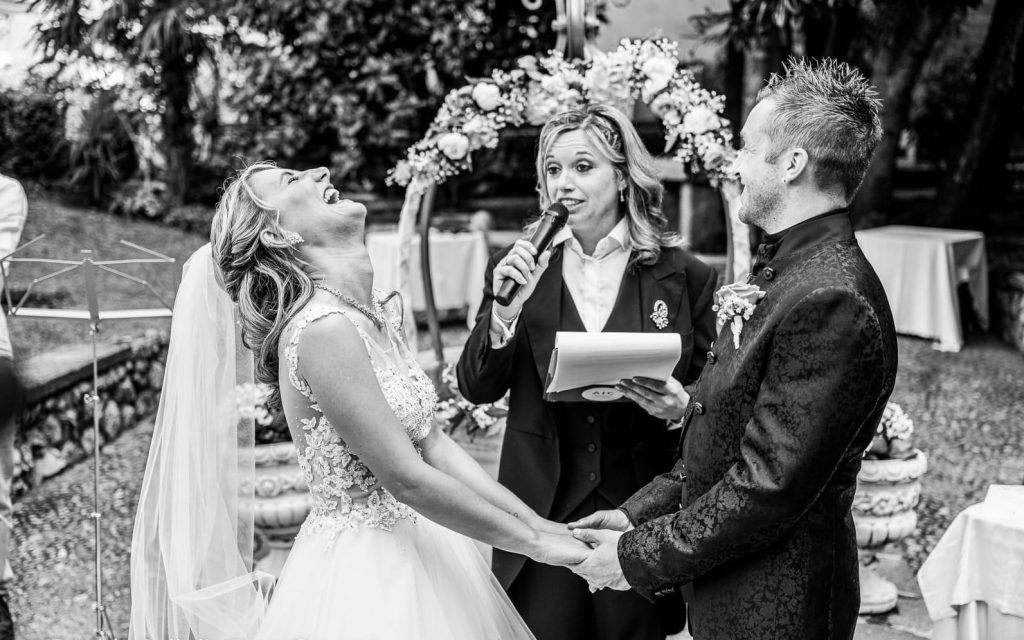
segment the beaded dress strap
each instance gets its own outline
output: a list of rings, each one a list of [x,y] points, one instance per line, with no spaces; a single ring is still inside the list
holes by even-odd
[[[318,306],[307,309],[296,323],[285,349],[285,354],[288,364],[288,372],[289,380],[295,389],[313,403],[317,402],[310,387],[298,374],[298,344],[302,331],[310,324],[322,318],[335,314],[343,315],[353,324],[363,341],[371,360],[371,364],[376,368],[374,353],[375,348],[379,349],[356,320],[348,309],[328,306]]]

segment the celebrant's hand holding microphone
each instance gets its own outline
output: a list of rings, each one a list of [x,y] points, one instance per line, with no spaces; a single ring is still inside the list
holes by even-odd
[[[564,226],[569,216],[568,210],[562,203],[554,202],[542,214],[539,222],[530,240],[519,239],[503,260],[497,264],[492,273],[495,296],[494,312],[503,320],[510,321],[519,315],[525,302],[529,298],[548,265],[551,253],[549,248],[553,238]]]

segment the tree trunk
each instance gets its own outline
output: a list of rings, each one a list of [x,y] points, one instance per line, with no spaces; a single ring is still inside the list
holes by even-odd
[[[979,167],[988,160],[996,144],[999,122],[1008,120],[999,116],[1011,108],[1020,113],[1018,77],[1024,64],[1020,59],[1024,32],[1024,4],[1019,0],[996,0],[986,38],[975,64],[975,82],[966,112],[960,115],[969,125],[964,137],[951,157],[935,209],[936,224],[955,224],[959,226],[976,226],[982,219],[975,215],[977,206],[968,211],[968,207],[978,192],[975,188],[977,180]],[[975,206],[984,204],[974,201]]]
[[[193,136],[194,116],[189,103],[193,65],[179,59],[164,59],[162,63],[162,70],[160,88],[164,103],[164,110],[161,116],[164,152],[167,164],[166,180],[168,187],[167,197],[169,206],[178,206],[184,203],[192,171],[192,158],[195,144]]]
[[[875,152],[862,185],[853,203],[853,217],[858,228],[874,226],[885,222],[891,212],[893,181],[900,133],[906,122],[911,104],[912,93],[925,62],[937,41],[951,22],[955,9],[947,5],[931,6],[931,8],[901,14],[903,24],[892,27],[892,36],[881,38],[873,56],[872,80],[883,102],[881,117],[883,136]]]

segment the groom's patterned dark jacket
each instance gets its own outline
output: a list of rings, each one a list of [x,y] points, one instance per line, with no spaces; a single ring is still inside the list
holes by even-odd
[[[760,247],[749,281],[767,293],[740,331],[740,347],[735,349],[731,324],[722,328],[687,410],[679,457],[673,471],[655,479],[622,506],[637,527],[620,538],[618,553],[626,579],[634,589],[650,599],[681,585],[690,606],[693,635],[701,640],[790,639],[824,640],[853,638],[859,603],[858,564],[851,507],[862,459],[894,385],[898,350],[890,308],[879,280],[856,243],[847,211],[840,210],[805,221]]]

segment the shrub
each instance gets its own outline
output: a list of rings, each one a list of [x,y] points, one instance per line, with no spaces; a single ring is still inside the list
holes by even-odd
[[[8,90],[0,93],[0,170],[22,180],[32,178],[56,178],[64,174],[67,166],[63,108],[53,96],[29,91]]]
[[[111,92],[103,92],[96,97],[82,115],[82,120],[74,134],[71,143],[69,181],[73,186],[81,188],[94,203],[100,203],[120,183],[131,175],[138,165],[135,151],[125,122],[115,108],[116,96]]]
[[[214,212],[213,207],[203,204],[188,204],[170,208],[164,219],[165,224],[189,232],[208,233]]]
[[[122,184],[112,195],[109,209],[112,213],[130,218],[141,217],[153,220],[163,218],[167,211],[164,202],[166,190],[166,184],[160,181],[133,179]]]

